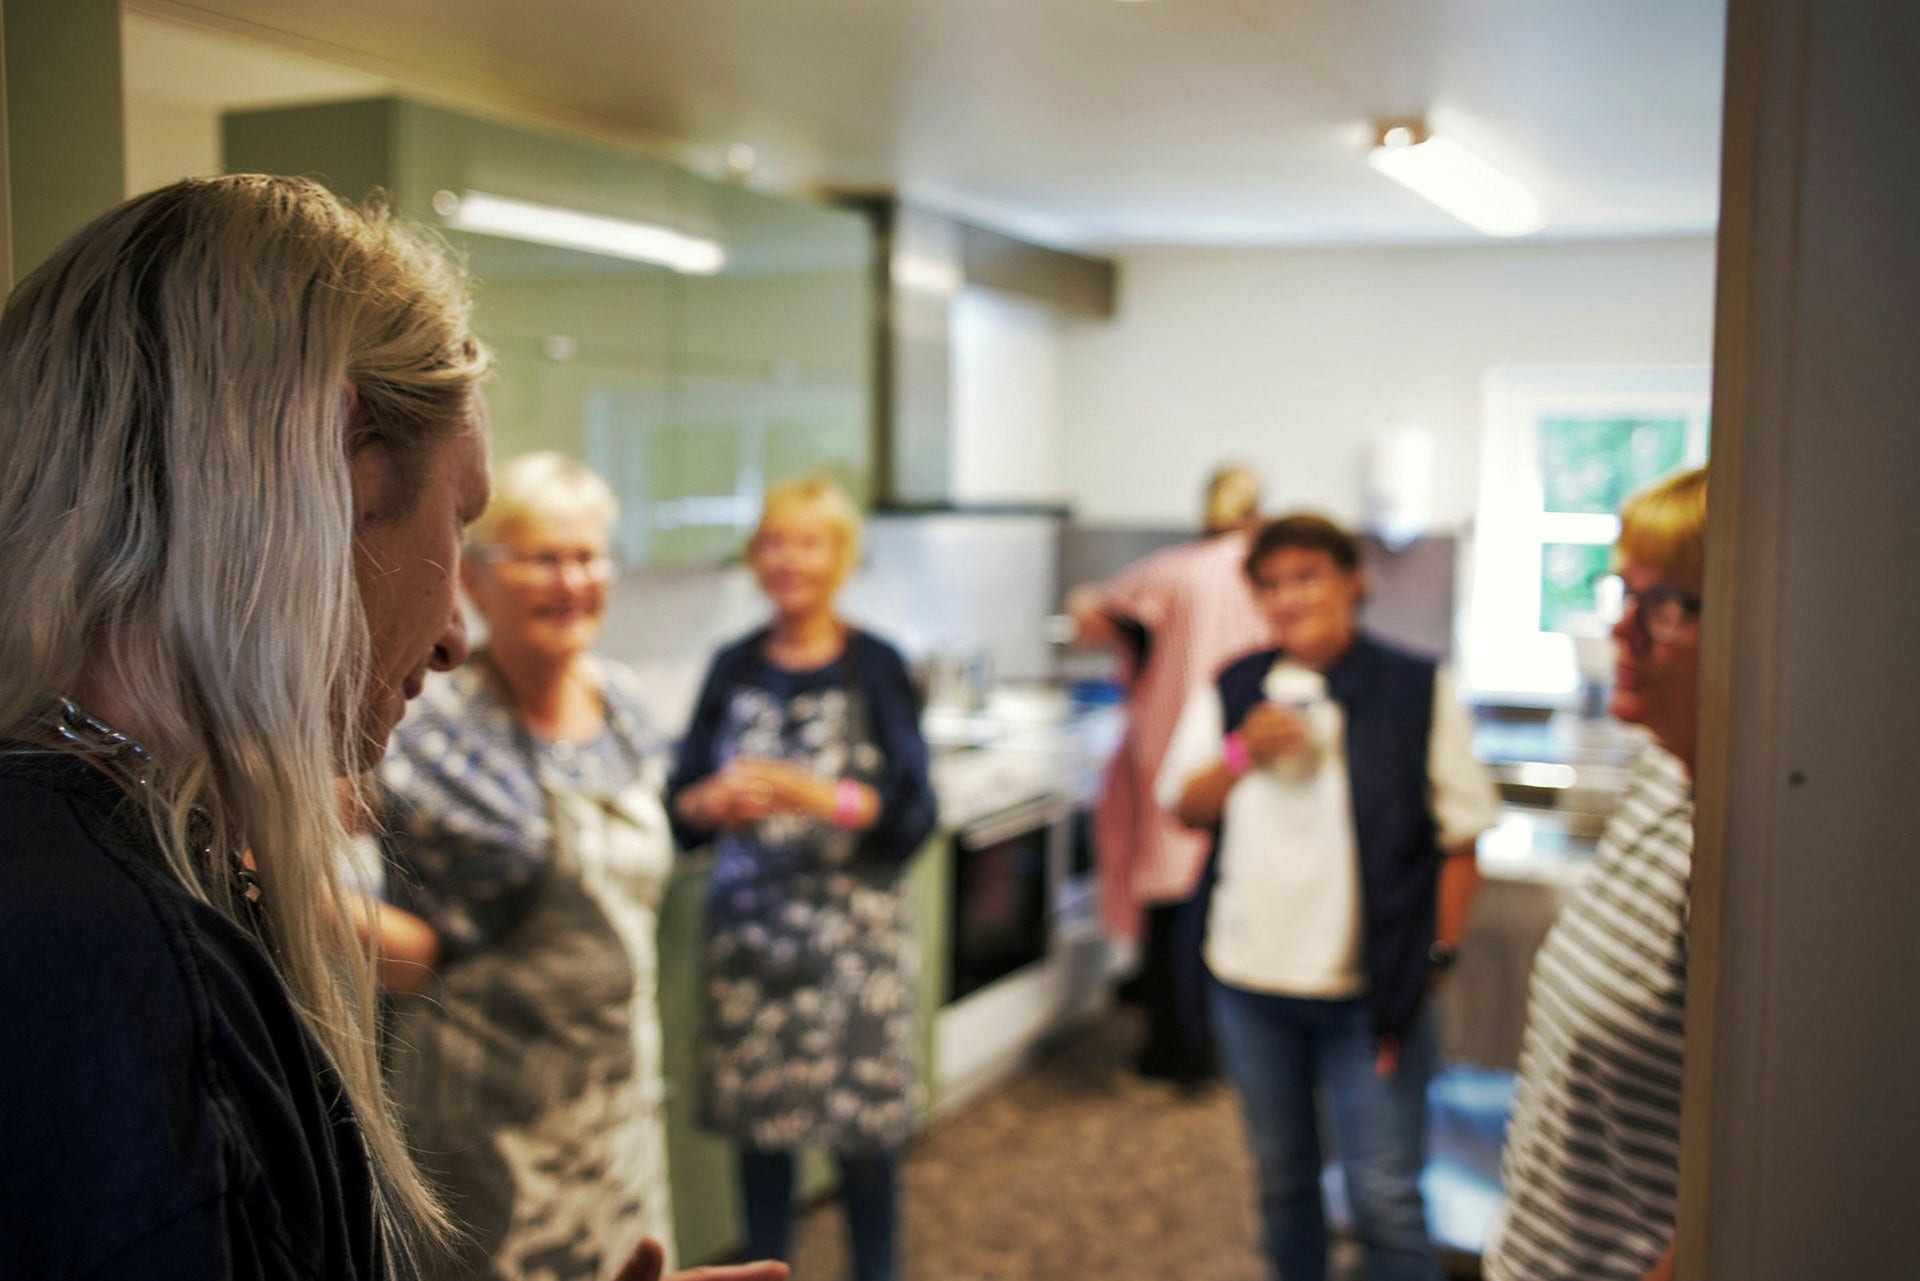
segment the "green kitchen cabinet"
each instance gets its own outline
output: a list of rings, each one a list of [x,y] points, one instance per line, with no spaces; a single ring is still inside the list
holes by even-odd
[[[907,874],[907,888],[916,913],[922,957],[918,1008],[921,1043],[921,1075],[930,1111],[938,1102],[935,1047],[937,1014],[948,999],[952,876],[952,851],[947,833],[937,833],[916,857]]]
[[[224,118],[225,158],[229,169],[310,174],[352,199],[380,193],[405,217],[438,229],[465,264],[474,284],[477,328],[496,355],[497,371],[488,393],[496,459],[550,448],[580,458],[607,477],[623,501],[619,548],[628,564],[715,562],[734,554],[755,519],[765,485],[798,472],[827,469],[864,502],[872,491],[871,229],[858,214],[716,182],[663,160],[390,97],[233,113]],[[660,226],[716,247],[717,261],[686,270],[449,226],[449,201],[476,192],[563,210]]]
[[[702,1008],[701,991],[706,865],[704,859],[688,859],[671,882],[661,913],[659,998],[663,1035],[663,1063],[667,1086],[668,1139],[676,1237],[682,1259],[690,1263],[715,1260],[737,1252],[746,1238],[736,1182],[733,1144],[700,1127],[697,1043]],[[943,832],[930,840],[905,871],[905,886],[918,920],[922,962],[918,1004],[922,1078],[930,1104],[935,1100],[934,1043],[936,1015],[945,996],[951,866],[948,839]],[[809,1200],[831,1190],[836,1171],[820,1153],[808,1153],[801,1166],[799,1195]]]
[[[700,1126],[697,1042],[703,1006],[701,988],[705,924],[704,897],[706,878],[705,860],[688,859],[671,882],[660,913],[658,998],[662,1028],[670,1177],[672,1186],[676,1240],[682,1261],[710,1261],[736,1252],[745,1240],[732,1145]]]

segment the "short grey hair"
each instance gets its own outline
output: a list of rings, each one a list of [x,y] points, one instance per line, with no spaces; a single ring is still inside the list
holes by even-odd
[[[467,542],[469,552],[501,542],[515,527],[579,515],[592,516],[610,531],[619,519],[619,503],[612,489],[601,476],[585,464],[558,452],[543,451],[518,456],[497,469],[494,475],[492,497],[482,516],[469,528]]]

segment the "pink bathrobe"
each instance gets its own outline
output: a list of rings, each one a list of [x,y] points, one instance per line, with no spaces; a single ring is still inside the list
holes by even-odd
[[[1115,575],[1100,587],[1103,609],[1143,624],[1152,639],[1144,671],[1126,671],[1128,727],[1107,771],[1095,823],[1102,922],[1112,936],[1130,940],[1140,934],[1143,907],[1180,901],[1194,890],[1207,849],[1207,835],[1186,828],[1153,801],[1154,782],[1187,697],[1230,660],[1273,643],[1269,625],[1257,607],[1242,569],[1250,539],[1242,532],[1201,539],[1162,550]]]

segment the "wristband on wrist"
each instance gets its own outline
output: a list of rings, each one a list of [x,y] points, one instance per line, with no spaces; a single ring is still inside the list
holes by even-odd
[[[844,830],[852,830],[860,825],[862,804],[861,785],[852,779],[842,778],[836,782],[834,825]]]
[[[1238,730],[1226,735],[1223,741],[1222,757],[1227,770],[1231,776],[1238,778],[1245,774],[1251,766],[1251,759],[1242,736]]]

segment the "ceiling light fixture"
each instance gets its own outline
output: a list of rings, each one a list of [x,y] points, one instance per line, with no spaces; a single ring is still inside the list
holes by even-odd
[[[1399,122],[1381,126],[1367,160],[1372,167],[1459,219],[1487,235],[1507,237],[1527,235],[1544,227],[1548,221],[1542,202],[1524,185],[1496,168],[1477,153],[1450,138],[1436,136],[1421,122]]]
[[[734,142],[725,149],[723,164],[725,176],[733,181],[744,181],[752,176],[758,161],[757,153],[751,145],[744,142]]]
[[[447,190],[436,193],[432,204],[451,229],[577,250],[627,260],[664,266],[686,274],[711,275],[723,269],[727,254],[718,242],[694,237],[662,225],[583,212],[469,190],[459,194]]]

